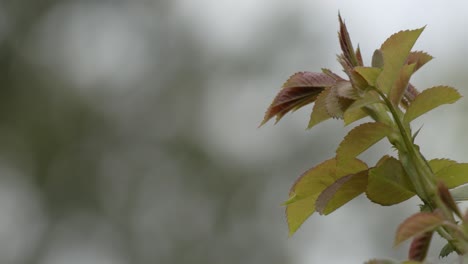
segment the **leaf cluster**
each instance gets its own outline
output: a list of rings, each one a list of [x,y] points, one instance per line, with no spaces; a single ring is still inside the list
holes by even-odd
[[[360,48],[354,49],[346,25],[339,15],[340,29],[338,33],[339,41],[342,52],[336,57],[347,77],[342,77],[325,68],[320,72],[299,72],[292,75],[283,85],[266,112],[261,126],[274,117],[278,123],[286,113],[295,111],[314,102],[308,125],[308,129],[330,118],[342,119],[346,126],[369,116],[374,121],[361,124],[353,128],[343,139],[336,150],[336,155],[306,171],[299,177],[290,189],[289,197],[285,203],[289,234],[293,235],[304,222],[308,218],[315,212],[326,215],[331,213],[361,194],[365,194],[370,201],[385,206],[401,203],[416,195],[422,199],[426,211],[415,214],[402,223],[396,232],[395,245],[409,238],[415,238],[410,249],[409,260],[421,261],[425,258],[434,230],[446,238],[463,240],[463,236],[468,237],[468,224],[459,226],[453,217],[454,213],[464,223],[468,216],[461,215],[454,200],[466,200],[468,196],[466,191],[459,191],[457,196],[452,196],[448,190],[468,183],[468,164],[445,159],[425,160],[414,141],[418,132],[412,132],[410,123],[420,116],[442,105],[456,102],[461,96],[455,88],[442,85],[426,89],[420,92],[410,82],[412,75],[433,58],[426,52],[411,50],[424,28],[401,31],[392,35],[373,53],[371,66],[364,66]],[[357,157],[382,139],[387,139],[399,153],[396,157],[384,155],[375,165],[370,166]],[[449,242],[440,255],[444,256],[455,250],[460,253],[465,244]],[[388,263],[376,260],[367,263]]]

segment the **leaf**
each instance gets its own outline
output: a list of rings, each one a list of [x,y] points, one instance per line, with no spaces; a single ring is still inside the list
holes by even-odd
[[[273,117],[276,116],[276,122],[278,122],[286,113],[310,103],[314,102],[319,94],[327,87],[332,86],[336,83],[337,80],[324,73],[302,72],[298,72],[290,77],[283,86],[282,90],[276,96],[265,114],[264,119],[260,125],[261,126]]]
[[[451,189],[457,187],[466,183],[468,183],[468,163],[457,163],[450,166],[444,168],[435,173],[436,177],[444,182],[447,186],[447,188]]]
[[[458,202],[463,201],[467,201],[468,199],[468,185],[464,185],[464,186],[451,190],[451,194],[454,200]]]
[[[344,59],[345,59],[351,68],[359,65],[359,63],[352,44],[347,28],[340,15],[339,14],[339,18],[340,30],[338,34],[340,44]]]
[[[368,116],[368,113],[364,110],[361,108],[357,108],[349,109],[349,108],[344,112],[343,117],[344,125],[346,126],[356,121],[366,117]]]
[[[331,88],[327,87],[319,94],[314,104],[312,113],[309,121],[308,128],[309,129],[311,128],[317,124],[331,118],[327,111],[326,104],[326,98],[327,98]]]
[[[374,91],[370,90],[363,95],[362,98],[355,100],[346,110],[343,115],[343,119],[346,126],[358,120],[368,116],[369,114],[364,108],[371,105],[378,103],[382,103],[378,94]]]
[[[383,54],[381,50],[380,49],[376,49],[373,54],[372,58],[372,62],[371,63],[372,67],[381,68],[383,67],[384,63]]]
[[[326,109],[328,114],[332,117],[338,118],[342,118],[345,110],[351,105],[354,100],[349,97],[353,97],[352,93],[354,89],[349,81],[340,81],[330,88],[331,89],[326,98]]]
[[[358,46],[355,53],[356,55],[356,56],[358,63],[359,66],[363,66],[364,65],[360,49],[359,44]]]
[[[377,122],[370,123],[365,123],[358,126],[354,128],[346,135],[344,139],[340,144],[336,152],[338,161],[346,159],[351,159],[355,157],[363,152],[386,136],[392,132],[392,128],[385,124]]]
[[[367,182],[367,177],[368,171],[364,170],[355,174],[350,174],[340,178],[331,185],[326,188],[319,196],[316,202],[316,210],[318,213],[327,215],[334,211],[345,204],[353,199],[362,193],[366,190]]]
[[[425,90],[421,92],[409,106],[405,113],[404,120],[405,122],[409,122],[415,119],[425,113],[441,105],[446,104],[452,104],[462,97],[461,96],[456,89],[446,86],[437,86]]]
[[[383,56],[383,60],[384,64],[382,68],[382,71],[377,80],[377,88],[381,90],[383,93],[387,94],[390,90],[394,84],[400,73],[401,69],[406,62],[412,48],[418,38],[424,29],[424,26],[423,28],[412,30],[401,31],[393,35],[386,40],[382,45],[380,49]]]
[[[460,218],[462,218],[462,215],[452,196],[447,187],[443,182],[439,181],[437,185],[437,189],[438,195],[441,199],[444,204],[454,213]]]
[[[416,64],[411,64],[409,65],[404,65],[401,69],[399,77],[398,77],[390,91],[390,96],[389,94],[390,100],[394,106],[398,106],[399,105],[408,86],[410,78],[414,71],[415,67]]]
[[[377,78],[381,74],[382,70],[380,68],[372,67],[355,67],[354,70],[362,76],[367,82],[370,86],[375,86]]]
[[[432,240],[433,232],[426,232],[414,238],[410,246],[409,255],[409,259],[415,261],[424,261],[427,255],[431,240]]]
[[[292,235],[315,210],[315,203],[317,198],[322,191],[344,175],[352,174],[366,169],[367,167],[363,162],[357,159],[351,160],[348,162],[346,168],[336,168],[336,159],[329,159],[303,173],[296,181],[290,190],[289,199],[287,202],[286,213],[287,221],[289,229],[289,235]],[[294,196],[298,196],[295,199]]]
[[[395,246],[408,239],[412,237],[420,235],[426,232],[431,231],[440,226],[445,222],[442,216],[436,213],[424,212],[419,213],[415,214],[408,218],[402,223],[399,226],[397,230],[394,244]]]
[[[368,183],[366,193],[368,199],[375,203],[386,206],[400,203],[414,196],[413,188],[399,160],[388,156],[377,163],[377,167],[370,169],[369,172]]]
[[[453,252],[455,252],[455,249],[451,243],[447,243],[441,250],[439,254],[439,257],[443,258],[446,257]]]
[[[427,255],[430,244],[432,239],[433,233],[434,232],[426,232],[414,238],[410,246],[409,254],[408,258],[411,260],[416,261],[424,261]]]
[[[424,52],[420,51],[415,51],[410,53],[407,59],[407,64],[411,64],[416,63],[414,71],[415,72],[428,62],[434,58],[430,55]]]
[[[452,165],[457,164],[457,162],[453,160],[447,159],[433,159],[428,162],[428,163],[432,171],[435,173],[439,172],[440,170]]]

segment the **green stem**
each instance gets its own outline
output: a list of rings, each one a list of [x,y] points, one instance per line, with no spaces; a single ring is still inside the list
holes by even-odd
[[[399,151],[399,156],[404,168],[411,180],[417,194],[432,211],[436,208],[440,208],[445,216],[452,224],[456,226],[456,222],[451,211],[443,202],[436,192],[436,179],[434,174],[418,148],[414,144],[411,136],[409,124],[404,124],[403,118],[403,114],[397,110],[384,94],[380,90],[376,88],[376,92],[381,96],[387,106],[400,133],[400,140],[389,138],[391,142]],[[453,230],[449,230],[445,227],[439,227],[439,234],[455,247],[458,253],[467,253],[468,243],[464,236]],[[404,144],[399,144],[401,139]]]
[[[400,158],[411,180],[417,194],[426,204],[434,209],[434,205],[432,199],[435,195],[435,177],[432,171],[418,150],[416,150],[412,140],[411,134],[409,132],[409,126],[405,127],[402,120],[402,116],[384,94],[377,87],[375,90],[381,97],[384,101],[392,116],[395,124],[397,125],[400,135],[401,140],[404,141],[402,145],[398,143],[399,140],[392,142],[399,151]]]

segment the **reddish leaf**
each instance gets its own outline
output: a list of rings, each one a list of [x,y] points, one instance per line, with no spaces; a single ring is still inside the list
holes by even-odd
[[[299,72],[290,77],[283,86],[282,90],[276,96],[265,114],[265,116],[260,126],[264,124],[273,117],[276,116],[276,122],[278,122],[286,113],[297,109],[307,104],[314,102],[319,94],[327,87],[333,86],[337,80],[329,75],[324,73],[303,72]]]
[[[415,51],[410,53],[407,59],[407,64],[415,64],[415,68],[414,70],[415,72],[428,62],[434,58],[430,55],[424,52],[420,51]]]
[[[358,62],[358,66],[362,66],[364,65],[360,49],[359,44],[356,50],[356,57]]]
[[[340,178],[331,185],[326,188],[318,197],[316,203],[316,210],[318,213],[327,215],[353,199],[362,193],[366,190],[368,170],[364,170],[355,174],[350,174]]]
[[[335,85],[331,87],[329,92],[326,98],[326,109],[328,114],[332,117],[339,118],[343,118],[344,111],[355,101],[351,98],[355,98],[354,92],[355,92],[350,82],[348,81],[338,81]]]
[[[439,181],[437,185],[438,193],[439,196],[444,204],[455,213],[458,217],[462,218],[461,212],[460,211],[448,189],[446,185],[441,181]]]
[[[339,15],[340,30],[338,34],[340,44],[343,54],[343,60],[347,63],[349,68],[351,69],[356,66],[359,66],[359,62],[354,50],[348,31],[346,26],[341,17],[341,15]],[[345,69],[347,68],[346,66]]]
[[[399,226],[396,233],[395,242],[395,246],[408,239],[412,237],[420,235],[426,232],[431,231],[440,226],[445,222],[442,216],[436,213],[421,212],[416,214],[415,214],[408,218],[402,223]]]
[[[414,238],[410,246],[409,254],[408,258],[411,260],[416,261],[424,261],[427,255],[428,250],[432,239],[433,232],[426,232]]]

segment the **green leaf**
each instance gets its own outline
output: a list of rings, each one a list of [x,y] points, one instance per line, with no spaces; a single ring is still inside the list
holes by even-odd
[[[327,215],[334,211],[345,204],[353,199],[362,193],[366,190],[368,170],[364,170],[355,174],[350,174],[340,178],[331,185],[326,188],[318,197],[316,203],[316,210],[318,213]]]
[[[260,125],[261,126],[273,117],[276,116],[276,123],[287,113],[315,101],[318,95],[327,87],[333,86],[337,80],[324,73],[302,72],[298,72],[290,77],[283,86],[282,90],[276,96],[265,114],[264,119]]]
[[[437,86],[425,90],[421,92],[409,106],[405,113],[404,120],[405,122],[409,122],[415,119],[425,113],[441,105],[446,104],[452,104],[462,97],[461,96],[456,89],[446,86]]]
[[[409,259],[415,261],[424,261],[427,255],[432,237],[434,232],[426,232],[416,237],[415,237],[411,243],[409,253]]]
[[[375,86],[377,78],[381,74],[382,70],[382,69],[374,67],[355,67],[354,70],[362,76],[367,82],[370,86]]]
[[[345,168],[336,168],[336,159],[330,159],[310,169],[300,176],[296,181],[290,190],[289,199],[287,202],[286,213],[287,221],[289,229],[289,235],[294,234],[307,218],[312,215],[315,210],[315,203],[321,192],[334,183],[337,179],[349,174],[352,174],[366,169],[368,167],[361,161],[357,159],[348,161]]]
[[[447,186],[447,188],[451,189],[457,187],[466,183],[468,183],[468,163],[457,163],[450,166],[444,168],[435,173],[436,177],[444,182]]]
[[[390,91],[390,96],[389,94],[390,100],[394,106],[398,106],[406,91],[409,83],[409,81],[415,69],[415,64],[411,64],[409,65],[404,65],[401,70],[399,76],[395,82],[391,90]]]
[[[452,165],[457,164],[457,162],[453,160],[447,159],[433,159],[428,162],[428,163],[432,171],[435,173],[439,172],[440,170]]]
[[[399,226],[397,230],[394,244],[395,246],[408,239],[412,237],[422,235],[423,233],[431,231],[440,226],[445,222],[442,216],[438,214],[429,212],[421,212],[416,214],[415,214],[408,218],[402,223]]]
[[[378,166],[369,170],[369,175],[366,193],[368,199],[375,203],[386,206],[400,203],[414,196],[413,188],[408,177],[399,161],[392,157],[388,157],[381,160]]]
[[[343,117],[344,125],[346,126],[352,123],[368,116],[368,113],[361,108],[356,108],[352,109],[348,109],[344,112]]]
[[[383,43],[380,49],[382,53],[384,65],[381,73],[377,79],[377,88],[380,89],[383,93],[387,94],[390,90],[394,84],[398,77],[401,69],[407,60],[409,54],[411,50],[417,39],[425,28],[423,28],[412,30],[401,31],[395,34],[394,34]]]
[[[392,128],[385,124],[377,122],[373,122],[371,123],[365,123],[358,126],[354,128],[346,135],[344,139],[340,144],[336,152],[338,161],[341,162],[341,160],[350,159],[355,157],[363,152],[386,136],[392,132]]]
[[[463,201],[468,201],[468,185],[464,185],[464,186],[451,190],[451,194],[454,200],[458,202]]]
[[[322,122],[331,118],[327,111],[326,104],[326,98],[327,98],[331,88],[327,87],[319,94],[314,104],[310,119],[308,126],[308,130],[309,129],[318,124]]]
[[[455,249],[451,243],[447,243],[441,250],[439,254],[439,257],[443,258],[446,257],[453,252],[455,252]]]
[[[364,110],[364,107],[366,107],[370,105],[378,103],[382,103],[382,102],[379,97],[379,96],[376,92],[371,90],[371,91],[366,92],[360,99],[354,101],[346,110],[343,115],[343,119],[346,126],[358,120],[368,116],[368,112]]]

